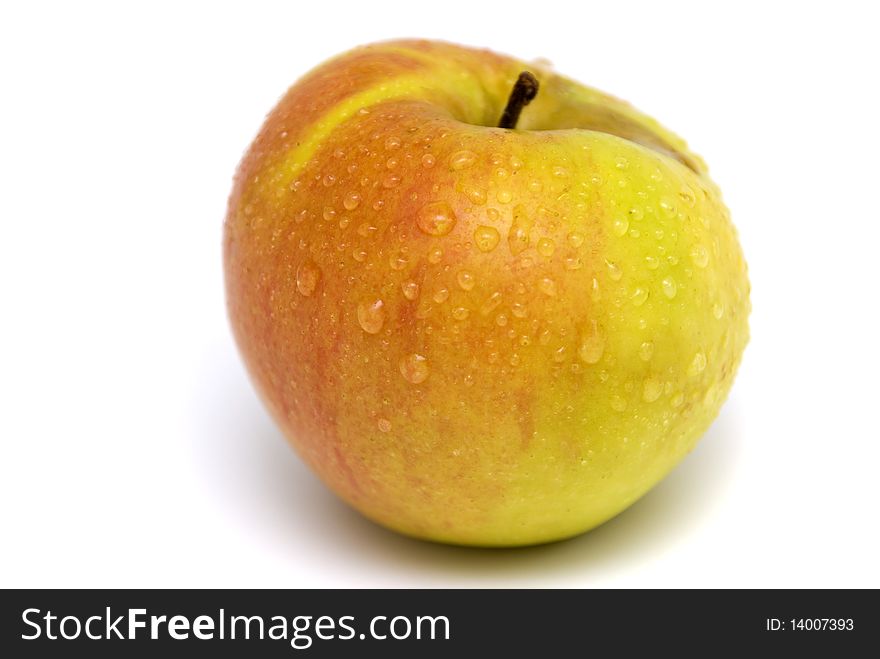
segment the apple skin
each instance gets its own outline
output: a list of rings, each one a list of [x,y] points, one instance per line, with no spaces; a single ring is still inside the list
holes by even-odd
[[[258,392],[294,448],[330,489],[370,519],[408,535],[449,543],[486,546],[526,545],[562,539],[595,527],[628,507],[667,474],[695,446],[726,398],[748,339],[749,287],[745,262],[729,215],[702,161],[676,136],[624,102],[512,58],[445,43],[401,40],[358,48],[316,68],[291,88],[269,115],[238,169],[225,223],[224,258],[228,306],[235,338]],[[495,128],[513,83],[522,70],[534,71],[542,87],[514,130]]]

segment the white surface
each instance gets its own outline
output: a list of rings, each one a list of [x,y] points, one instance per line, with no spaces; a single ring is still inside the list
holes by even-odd
[[[234,7],[192,3],[4,5],[0,13],[0,192],[2,196],[0,366],[0,586],[880,586],[878,380],[877,269],[880,232],[876,66],[880,53],[866,4],[839,2],[821,12],[802,3],[733,4],[725,11],[703,4],[542,3],[529,12],[504,10],[502,3],[446,1],[418,8],[418,3],[240,3]],[[221,225],[234,168],[265,114],[295,78],[326,58],[357,44],[399,36],[442,38],[532,58],[547,57],[564,73],[629,100],[683,135],[708,161],[739,227],[753,282],[752,340],[731,397],[708,436],[674,474],[633,508],[598,530],[567,543],[517,551],[476,551],[418,543],[374,527],[336,501],[296,459],[255,398],[227,329],[221,280]]]

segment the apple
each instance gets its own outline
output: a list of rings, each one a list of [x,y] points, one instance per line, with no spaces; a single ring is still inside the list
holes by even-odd
[[[224,258],[227,299],[234,335],[255,386],[290,443],[333,492],[370,519],[407,535],[449,543],[485,546],[525,545],[563,539],[597,526],[628,507],[666,475],[695,446],[726,398],[748,339],[749,283],[735,228],[703,161],[678,137],[626,103],[534,65],[490,52],[437,42],[409,40],[367,45],[328,61],[294,84],[271,112],[237,170],[225,223]]]

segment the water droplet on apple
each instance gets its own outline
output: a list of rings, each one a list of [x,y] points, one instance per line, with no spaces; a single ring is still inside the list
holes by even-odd
[[[656,270],[659,266],[660,261],[658,257],[651,255],[645,257],[646,265],[649,270]]]
[[[401,177],[396,174],[386,174],[382,180],[382,184],[384,188],[393,188],[399,185],[401,181]]]
[[[713,316],[718,320],[722,318],[724,314],[724,306],[719,302],[714,302],[712,309]]]
[[[324,187],[330,187],[334,185],[336,181],[335,175],[331,174],[326,174],[322,180]]]
[[[707,249],[704,245],[698,244],[692,247],[690,254],[693,263],[699,268],[704,268],[708,265],[709,257],[709,253]]]
[[[396,252],[389,255],[388,262],[392,270],[398,271],[402,270],[406,266],[408,262],[408,258],[404,254],[400,252]]]
[[[528,313],[528,309],[522,302],[516,302],[511,305],[511,312],[515,318],[523,318],[527,317]]]
[[[323,208],[322,216],[324,220],[329,222],[334,220],[336,216],[336,210],[328,206]]]
[[[631,220],[638,221],[642,220],[644,216],[644,213],[642,209],[638,207],[632,207],[629,211],[629,215]]]
[[[348,192],[344,197],[343,201],[343,205],[346,210],[351,211],[355,209],[359,205],[361,198],[360,194],[356,192]]]
[[[376,334],[380,332],[383,326],[385,318],[384,302],[380,299],[373,299],[359,303],[357,310],[357,316],[359,324],[364,331],[370,334]]]
[[[437,264],[441,261],[443,256],[443,252],[441,248],[435,246],[430,249],[427,256],[429,263],[433,264]]]
[[[538,339],[539,345],[545,346],[549,343],[552,337],[552,332],[548,329],[543,329],[539,335]]]
[[[452,230],[456,222],[456,216],[449,204],[444,201],[439,201],[430,203],[421,208],[417,215],[417,225],[423,233],[433,236],[443,236],[449,234]]]
[[[645,402],[654,402],[660,397],[663,391],[663,385],[656,377],[650,376],[643,381],[642,397]]]
[[[452,311],[452,315],[455,320],[464,321],[469,315],[469,310],[464,307],[457,307]]]
[[[540,292],[550,297],[554,297],[557,295],[557,291],[556,282],[552,278],[544,277],[540,279],[539,278],[537,286]]]
[[[574,256],[570,256],[565,259],[564,263],[567,270],[578,270],[583,267],[583,263],[580,257]]]
[[[390,421],[384,418],[380,418],[377,423],[377,427],[381,432],[386,433],[392,429],[392,425]]]
[[[679,196],[684,202],[688,207],[694,207],[696,200],[696,196],[692,188],[686,185],[683,185],[679,193]]]
[[[570,232],[567,237],[569,244],[574,248],[579,248],[583,244],[585,240],[585,235],[579,232]]]
[[[484,302],[480,309],[480,313],[485,316],[495,310],[502,302],[502,296],[500,292],[496,291],[489,296]]]
[[[359,262],[363,262],[367,259],[368,254],[366,250],[362,248],[355,248],[352,252],[352,257],[355,261]]]
[[[713,383],[706,391],[702,401],[706,405],[715,406],[718,402],[719,395],[720,391],[719,388],[718,383]]]
[[[312,295],[317,287],[321,274],[319,267],[312,260],[305,260],[298,268],[296,274],[296,284],[298,292],[307,298]]]
[[[436,163],[435,157],[431,154],[427,153],[422,156],[421,161],[423,167],[428,168],[432,168]]]
[[[629,227],[629,222],[627,218],[623,216],[621,216],[614,219],[612,225],[612,230],[615,236],[620,237],[625,235]]]
[[[436,303],[440,304],[444,302],[448,299],[449,295],[449,291],[447,287],[442,287],[437,289],[432,297],[432,298]]]
[[[659,202],[659,207],[663,215],[669,218],[675,217],[677,211],[674,202],[668,197],[662,197]]]
[[[678,408],[683,404],[684,400],[684,395],[681,391],[672,396],[670,403],[673,408]]]
[[[474,185],[467,184],[462,187],[462,189],[465,195],[472,204],[479,205],[484,205],[487,201],[487,196],[484,190]]]
[[[598,281],[595,277],[592,278],[590,294],[591,299],[594,303],[600,301],[601,297],[601,291],[600,286]]]
[[[601,358],[604,352],[605,346],[605,339],[598,329],[597,321],[592,321],[590,330],[586,335],[582,337],[578,352],[580,359],[587,364],[596,364]]]
[[[610,278],[614,281],[619,281],[622,277],[622,270],[619,265],[613,262],[606,260],[606,263],[608,270]]]
[[[627,408],[627,401],[620,396],[615,394],[610,398],[610,404],[613,410],[619,412],[624,412]]]
[[[565,167],[559,166],[555,166],[552,170],[553,175],[558,178],[565,178],[569,176],[569,172]]]
[[[379,229],[373,225],[368,222],[364,222],[358,226],[357,231],[358,235],[365,237],[369,237],[375,233]]]
[[[495,321],[496,325],[500,327],[505,327],[508,323],[508,319],[507,315],[503,313],[500,313],[496,316]]]
[[[653,355],[654,350],[654,346],[653,342],[645,341],[640,346],[639,350],[639,354],[640,358],[644,361],[649,361]]]
[[[456,279],[460,288],[465,291],[469,291],[474,288],[476,281],[474,275],[468,271],[462,270],[458,272]]]
[[[667,298],[672,299],[676,297],[677,291],[677,285],[675,281],[672,277],[666,277],[662,280],[661,285],[662,289]]]
[[[555,350],[552,355],[553,361],[557,363],[563,363],[567,358],[567,350],[566,346],[561,346]]]
[[[390,150],[389,151],[398,149],[401,145],[401,140],[395,136],[391,136],[386,139],[384,145],[386,150]]]
[[[402,358],[399,362],[399,370],[405,380],[412,384],[419,384],[423,382],[428,378],[430,371],[427,359],[422,355],[416,353],[412,353]]]
[[[533,222],[523,206],[519,205],[514,208],[512,221],[508,235],[508,241],[510,252],[514,255],[518,255],[528,248],[530,241],[529,233],[531,229]]]
[[[419,292],[419,286],[416,282],[412,281],[408,281],[401,284],[401,288],[405,298],[411,301],[417,299]]]
[[[509,203],[512,199],[512,193],[508,190],[504,189],[500,190],[496,193],[496,198],[499,203],[504,204]]]
[[[517,255],[527,249],[529,242],[528,230],[520,226],[512,225],[508,237],[508,242],[511,253]]]
[[[470,167],[477,161],[477,154],[467,150],[461,150],[451,155],[449,163],[451,170],[460,171]]]
[[[705,370],[707,363],[706,354],[699,350],[694,357],[688,369],[688,376],[695,377]]]
[[[631,298],[633,305],[638,307],[643,305],[647,301],[649,294],[648,289],[641,287],[636,287],[633,292]]]
[[[551,257],[555,250],[555,243],[552,239],[544,237],[538,240],[537,247],[538,253],[545,257]]]
[[[478,249],[483,252],[490,252],[496,248],[500,240],[500,235],[498,230],[490,226],[481,225],[476,228],[474,232],[474,241]]]

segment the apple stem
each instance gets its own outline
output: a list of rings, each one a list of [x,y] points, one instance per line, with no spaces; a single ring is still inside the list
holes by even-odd
[[[532,101],[538,93],[539,85],[537,78],[530,71],[523,71],[519,75],[510,93],[507,104],[502,115],[498,125],[499,128],[514,129],[518,121],[522,109]]]

